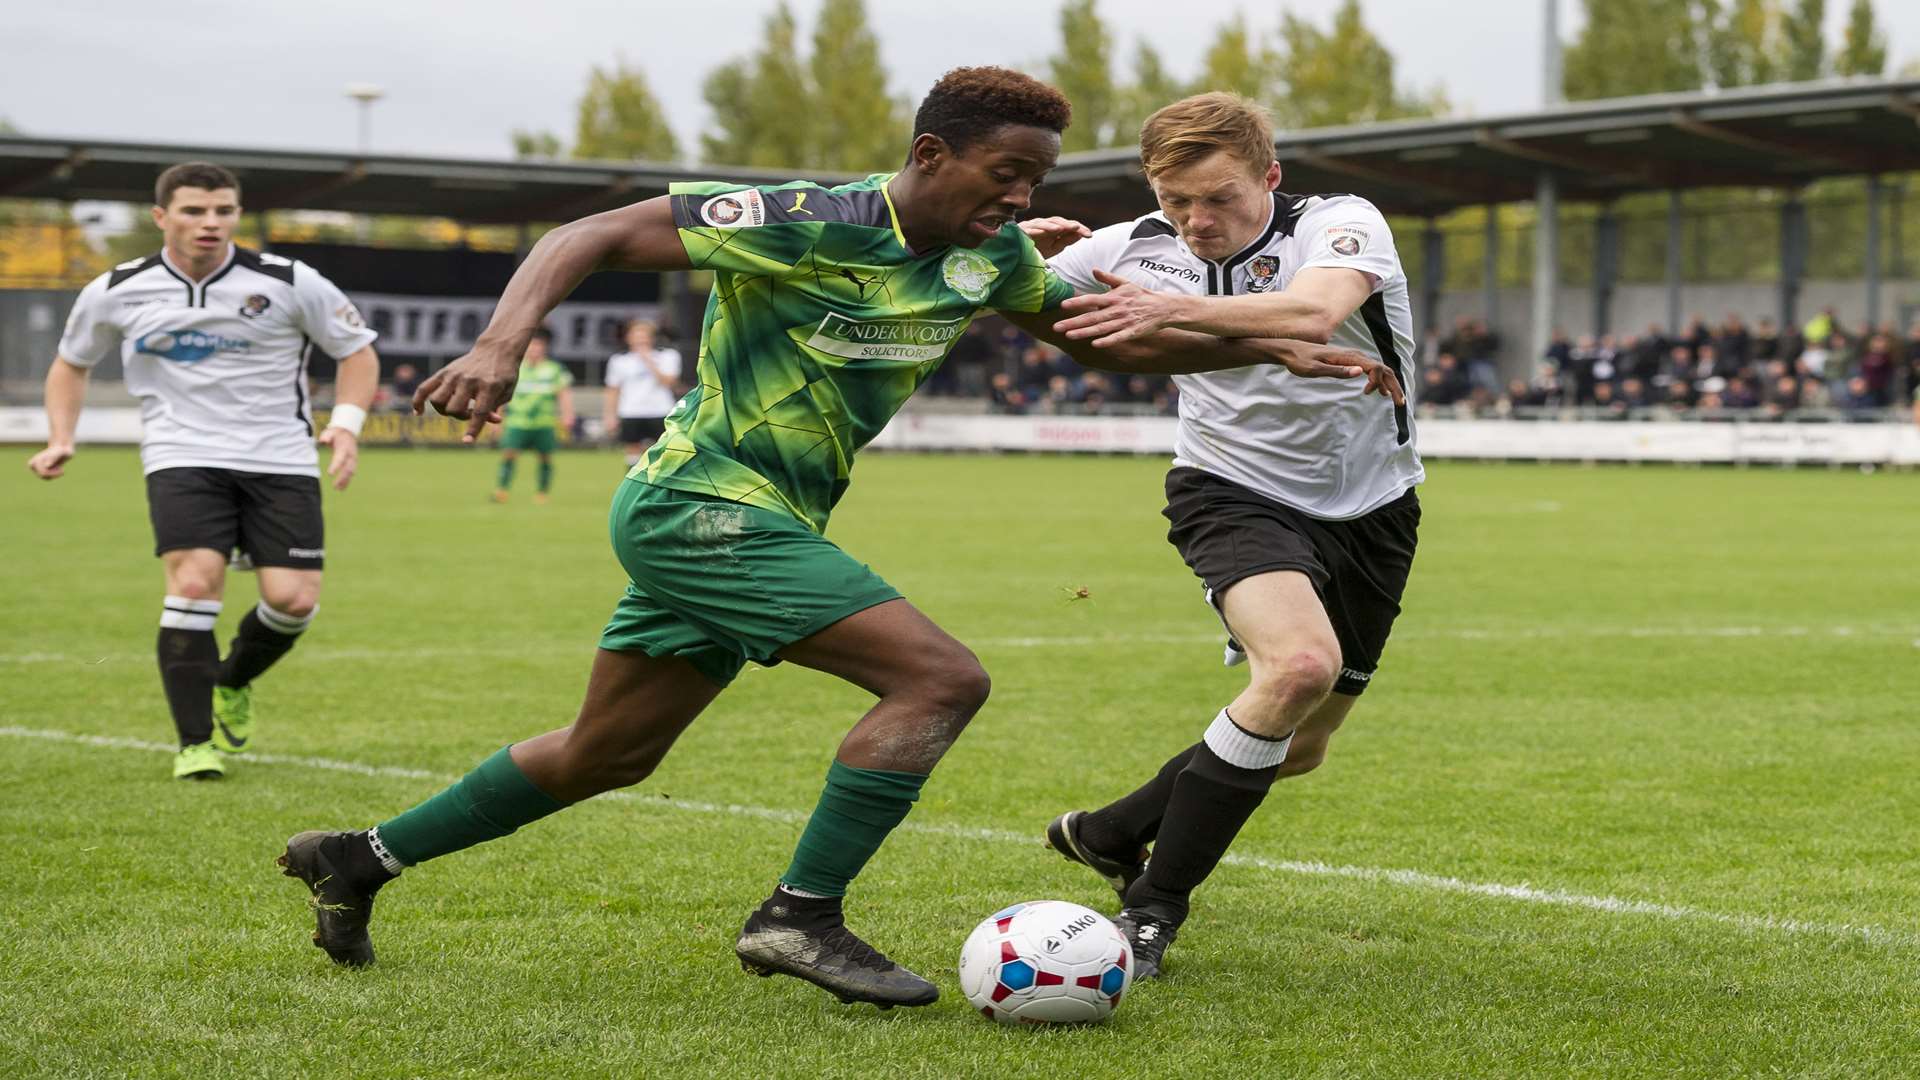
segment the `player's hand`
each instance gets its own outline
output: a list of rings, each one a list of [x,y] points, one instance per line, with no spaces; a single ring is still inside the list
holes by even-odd
[[[49,444],[46,448],[30,457],[28,467],[36,476],[46,480],[56,479],[64,475],[64,465],[74,456],[75,450],[71,444]]]
[[[1291,374],[1304,378],[1366,378],[1362,394],[1375,393],[1391,398],[1395,405],[1405,405],[1404,389],[1391,368],[1371,356],[1341,347],[1301,343],[1298,347],[1287,352],[1281,362]]]
[[[1060,217],[1045,217],[1018,221],[1019,228],[1027,235],[1043,258],[1050,258],[1079,240],[1090,237],[1093,231],[1079,221]]]
[[[327,473],[333,479],[334,490],[345,491],[357,470],[358,443],[357,437],[345,429],[338,427],[327,427],[319,437],[318,442],[331,448],[332,452]]]
[[[515,386],[526,339],[503,347],[477,342],[474,349],[432,375],[417,388],[412,400],[413,412],[423,415],[428,404],[441,414],[468,421],[462,442],[472,443],[487,423],[499,423],[502,419],[499,409],[510,400]]]
[[[1062,310],[1078,313],[1055,323],[1054,329],[1074,340],[1092,339],[1095,347],[1104,348],[1150,334],[1178,323],[1186,298],[1179,295],[1152,291],[1103,270],[1094,270],[1094,278],[1111,288],[1107,293],[1078,295],[1063,302]]]

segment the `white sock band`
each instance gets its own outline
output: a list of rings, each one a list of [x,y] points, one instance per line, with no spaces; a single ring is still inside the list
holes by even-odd
[[[778,885],[778,891],[800,898],[821,899],[830,898],[825,894],[818,894],[782,883]]]
[[[398,875],[406,868],[406,864],[393,855],[385,845],[379,833],[377,826],[368,829],[367,834],[371,849],[382,865],[389,873]]]
[[[306,629],[317,613],[317,607],[304,616],[295,616],[278,611],[262,600],[256,606],[256,614],[262,624],[277,633],[288,636],[298,635]]]
[[[1263,736],[1247,731],[1232,720],[1227,710],[1223,708],[1206,731],[1204,740],[1208,748],[1217,756],[1228,763],[1243,769],[1265,769],[1279,765],[1285,760],[1293,732],[1277,738]]]
[[[160,627],[195,631],[212,631],[223,605],[220,600],[191,599],[167,594],[163,601],[163,611],[159,622]]]

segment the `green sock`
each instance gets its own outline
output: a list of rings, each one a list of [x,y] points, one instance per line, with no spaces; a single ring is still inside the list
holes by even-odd
[[[542,493],[548,492],[550,487],[553,473],[553,466],[551,460],[543,457],[538,464],[538,491]]]
[[[880,846],[888,834],[904,819],[928,777],[922,774],[854,768],[835,761],[829,769],[825,788],[797,846],[792,863],[780,880],[784,884],[820,896],[844,896],[850,883]]]
[[[512,760],[509,746],[492,755],[459,781],[419,805],[378,826],[380,837],[392,854],[402,862],[412,865],[510,834],[518,828],[569,806],[538,789]]]
[[[509,488],[512,482],[515,470],[516,459],[503,457],[500,462],[498,472],[496,487],[502,490]]]

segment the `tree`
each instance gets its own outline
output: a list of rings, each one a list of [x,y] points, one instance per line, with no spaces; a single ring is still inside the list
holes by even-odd
[[[1819,78],[1827,72],[1827,61],[1822,27],[1825,15],[1825,0],[1799,0],[1793,11],[1786,16],[1783,26],[1786,52],[1784,77],[1792,81],[1805,81]]]
[[[1164,63],[1157,52],[1145,40],[1137,43],[1133,64],[1133,81],[1117,91],[1113,126],[1115,142],[1124,142],[1135,138],[1147,117],[1162,107],[1187,95],[1189,88],[1165,69]]]
[[[799,49],[796,23],[789,6],[782,0],[766,20],[762,45],[752,57],[728,62],[708,74],[702,93],[714,113],[709,131],[701,135],[702,156],[705,162],[799,168],[816,167],[821,150],[814,136],[813,95]]]
[[[629,65],[623,57],[618,57],[610,68],[592,67],[587,88],[579,102],[573,157],[582,159],[672,161],[679,157],[678,142],[666,120],[661,106],[651,91],[642,70]]]
[[[1702,85],[1703,65],[1696,33],[1696,19],[1688,0],[1584,0],[1585,23],[1577,40],[1564,51],[1563,92],[1570,101],[1697,89]]]
[[[1280,36],[1284,51],[1279,61],[1279,79],[1284,91],[1275,115],[1285,127],[1315,127],[1436,114],[1446,107],[1444,96],[1397,90],[1394,81],[1394,59],[1382,42],[1364,25],[1358,0],[1344,0],[1327,32],[1291,13],[1283,15]]]
[[[1118,97],[1111,69],[1112,38],[1097,10],[1097,0],[1066,0],[1060,10],[1061,51],[1049,61],[1050,80],[1073,104],[1073,119],[1063,138],[1062,149],[1069,152],[1113,145],[1116,140],[1115,117]]]
[[[898,166],[909,131],[904,107],[887,94],[887,74],[881,61],[878,41],[867,21],[863,0],[825,0],[813,37],[813,49],[809,65],[813,91],[810,111],[819,165],[826,168],[871,172]]]
[[[1243,15],[1237,13],[1233,18],[1219,27],[1212,44],[1204,55],[1202,71],[1198,84],[1199,91],[1228,91],[1238,93],[1258,101],[1265,101],[1273,96],[1273,77],[1277,59],[1249,29]]]
[[[1771,83],[1780,80],[1784,65],[1781,9],[1778,0],[1734,0],[1732,7],[1722,15],[1713,0],[1707,0],[1703,12],[1708,24],[1704,27],[1708,43],[1709,68],[1713,84],[1719,88]]]
[[[522,160],[533,159],[552,159],[563,155],[563,147],[558,137],[550,131],[530,131],[515,129],[511,134],[515,157]]]
[[[1877,25],[1871,0],[1853,0],[1842,46],[1834,62],[1835,71],[1842,75],[1880,75],[1885,71],[1887,63],[1887,45],[1884,33]]]

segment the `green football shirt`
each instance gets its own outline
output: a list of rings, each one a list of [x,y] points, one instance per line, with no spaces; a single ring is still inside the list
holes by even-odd
[[[675,224],[694,267],[715,273],[703,323],[695,386],[666,418],[664,434],[629,476],[658,485],[790,513],[817,531],[824,531],[832,508],[847,488],[854,455],[878,433],[949,352],[981,309],[1035,312],[1057,307],[1074,289],[1050,272],[1028,238],[1012,223],[978,248],[947,247],[916,253],[907,247],[886,187],[892,173],[833,188],[802,182],[766,188],[702,182],[672,184],[670,191]]]
[[[567,368],[555,360],[548,359],[535,364],[522,362],[514,393],[503,413],[503,426],[518,429],[552,430],[557,426],[557,401],[560,391],[572,385],[573,379]]]

